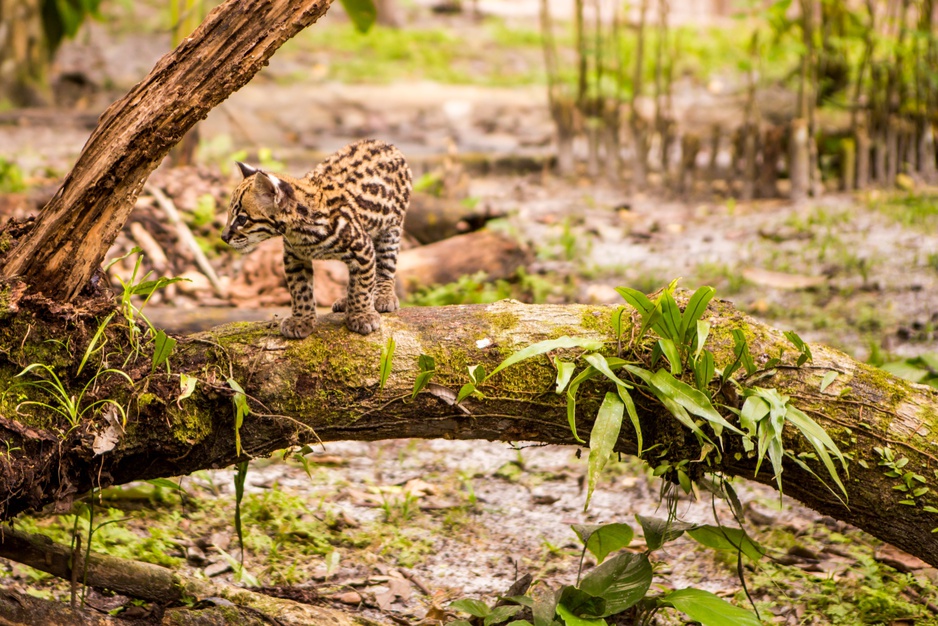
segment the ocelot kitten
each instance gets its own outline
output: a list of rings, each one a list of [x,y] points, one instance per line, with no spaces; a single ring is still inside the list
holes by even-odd
[[[398,249],[412,186],[412,174],[401,152],[390,144],[375,140],[364,140],[348,145],[329,157],[303,178],[275,175],[238,163],[244,179],[233,193],[222,239],[238,251],[249,252],[267,238],[283,236],[285,273],[291,296],[292,316],[282,321],[280,331],[288,338],[304,338],[312,332],[316,315],[311,261],[315,259],[337,259],[346,263],[350,274],[347,295],[332,306],[334,311],[345,311],[345,324],[352,331],[367,335],[380,327],[380,312],[395,311],[399,306],[394,286]]]

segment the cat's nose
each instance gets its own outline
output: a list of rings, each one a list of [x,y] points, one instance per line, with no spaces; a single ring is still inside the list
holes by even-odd
[[[231,238],[230,230],[226,227],[221,235],[221,239],[226,243],[230,243],[230,236]]]

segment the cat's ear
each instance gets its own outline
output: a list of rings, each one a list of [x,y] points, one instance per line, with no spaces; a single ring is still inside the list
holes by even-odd
[[[255,192],[263,204],[279,209],[283,208],[284,203],[287,198],[293,198],[295,195],[292,186],[288,183],[268,173],[258,170],[258,174],[254,179],[253,187]]]
[[[257,169],[245,164],[241,162],[236,162],[244,178],[247,178],[257,173]]]

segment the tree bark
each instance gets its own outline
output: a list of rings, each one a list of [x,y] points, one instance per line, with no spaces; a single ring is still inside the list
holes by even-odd
[[[10,450],[0,456],[0,487],[5,495],[1,518],[51,503],[66,507],[73,496],[97,487],[224,466],[305,442],[416,437],[524,441],[576,445],[567,420],[565,399],[554,394],[554,363],[543,356],[520,362],[495,375],[479,387],[485,398],[469,397],[457,406],[454,395],[468,380],[467,367],[481,363],[489,373],[509,354],[538,341],[569,334],[603,340],[607,354],[617,349],[611,323],[616,307],[576,305],[528,305],[506,300],[492,305],[415,308],[384,316],[382,330],[366,337],[346,332],[338,315],[323,317],[311,338],[289,342],[270,324],[234,324],[181,339],[171,360],[173,374],[152,373],[148,355],[124,368],[135,381],[133,390],[115,378],[98,381],[97,397],[113,398],[127,408],[127,429],[116,448],[95,456],[91,443],[106,425],[89,411],[74,430],[54,421],[54,416],[9,395],[2,401],[2,414],[0,431]],[[890,448],[909,461],[904,470],[924,475],[930,487],[938,460],[938,390],[903,381],[825,346],[813,346],[814,361],[806,367],[781,366],[751,377],[745,384],[776,388],[822,425],[852,461],[845,481],[848,507],[810,473],[794,464],[784,466],[784,492],[825,514],[849,522],[933,564],[938,564],[938,543],[931,532],[938,519],[922,507],[938,505],[938,490],[932,489],[911,506],[900,504],[903,494],[893,488],[902,481],[887,476],[875,448]],[[6,384],[23,366],[41,357],[53,365],[70,392],[88,381],[70,374],[98,324],[89,313],[9,290],[7,317],[0,329],[2,345],[22,346],[0,356],[0,384]],[[789,345],[782,334],[736,312],[728,302],[714,301],[704,318],[713,325],[709,342],[719,368],[732,360],[733,328],[745,331],[758,367]],[[699,444],[657,401],[635,391],[645,449],[661,443],[669,460],[701,458]],[[739,438],[724,433],[722,458],[710,469],[753,479],[755,460],[744,452]],[[582,385],[576,411],[578,432],[586,438],[608,385],[594,380]],[[252,410],[240,428],[241,453],[236,450],[230,379],[245,389]],[[419,354],[431,355],[437,363],[431,385],[411,400]],[[379,388],[381,351],[392,336],[397,344],[386,385]],[[126,345],[126,327],[113,321],[107,332],[109,354]],[[615,449],[633,455],[637,450],[633,429],[624,425]],[[806,441],[789,427],[784,430],[784,449],[808,453]],[[199,378],[193,397],[179,400],[180,373]],[[714,400],[738,409],[742,402],[727,384]],[[650,340],[624,356],[634,361],[650,361]],[[821,381],[828,372],[837,372],[837,379],[821,392]],[[623,338],[638,332],[627,314]],[[765,469],[754,479],[774,485],[770,471]],[[824,466],[808,461],[817,476],[826,477]],[[560,351],[567,361],[576,357],[576,351]],[[32,388],[19,389],[29,400]]]
[[[229,0],[212,11],[202,24],[176,49],[162,58],[144,80],[102,114],[98,125],[87,142],[77,162],[51,201],[45,206],[32,232],[5,260],[0,270],[1,275],[22,277],[32,289],[58,300],[72,300],[85,286],[128,217],[149,173],[197,121],[204,119],[212,108],[248,82],[284,42],[324,15],[332,0]]]

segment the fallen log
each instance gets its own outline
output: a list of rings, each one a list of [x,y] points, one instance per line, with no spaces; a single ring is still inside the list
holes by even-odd
[[[525,441],[577,445],[568,423],[565,398],[554,393],[556,368],[545,355],[521,361],[478,384],[483,397],[471,396],[456,404],[456,394],[469,380],[468,367],[480,364],[490,373],[507,356],[535,342],[567,335],[602,341],[604,354],[616,353],[618,342],[611,323],[616,307],[573,305],[529,305],[505,301],[491,305],[414,308],[383,316],[382,330],[364,338],[345,331],[339,315],[324,316],[313,335],[304,341],[287,341],[269,324],[238,323],[180,339],[171,358],[172,376],[152,368],[146,355],[124,368],[134,382],[133,388],[116,377],[98,382],[98,398],[111,398],[126,408],[128,423],[115,448],[95,456],[92,444],[107,428],[104,418],[89,413],[71,430],[61,417],[7,395],[0,405],[0,434],[12,450],[0,458],[0,491],[6,495],[0,513],[3,519],[53,502],[64,508],[77,493],[140,479],[187,474],[199,469],[221,467],[307,442],[415,437]],[[775,389],[823,426],[851,462],[843,480],[846,496],[820,482],[827,470],[809,455],[784,465],[783,491],[819,511],[850,523],[933,564],[938,564],[938,542],[932,541],[938,490],[928,489],[909,506],[896,478],[880,463],[887,448],[906,460],[904,471],[917,473],[930,487],[938,461],[938,390],[903,381],[825,346],[813,346],[814,361],[799,368],[788,362],[750,375],[746,385]],[[0,384],[8,385],[24,366],[42,357],[58,374],[68,390],[88,383],[73,373],[102,316],[10,291],[8,302],[17,307],[0,327],[0,345],[19,346],[0,355]],[[661,444],[654,454],[672,462],[690,458],[693,478],[712,471],[774,485],[774,476],[766,467],[755,477],[756,458],[745,450],[740,437],[724,432],[718,460],[708,456],[709,466],[697,465],[702,444],[654,396],[633,392],[646,448]],[[719,368],[733,360],[734,330],[741,330],[751,346],[756,369],[791,346],[782,334],[739,313],[729,303],[713,301],[704,319],[712,325],[709,342]],[[586,438],[609,384],[594,379],[582,385],[575,415],[578,433]],[[432,384],[411,399],[421,353],[436,360]],[[252,413],[244,417],[236,446],[233,381],[243,389]],[[743,401],[731,385],[712,385],[716,405],[740,409]],[[806,454],[812,450],[800,433],[786,425],[783,449]],[[638,441],[627,423],[620,432],[614,450],[635,455]],[[392,336],[397,344],[385,386],[380,385],[381,353]],[[622,354],[632,361],[650,363],[652,345],[647,341]],[[117,323],[106,331],[109,351],[119,350],[127,327]],[[199,380],[191,397],[180,399],[181,374]],[[625,316],[622,338],[637,334],[636,321]],[[560,350],[556,354],[572,361],[577,350]],[[65,338],[80,349],[69,352]]]
[[[485,207],[478,207],[457,198],[447,197],[438,197],[427,194],[415,193],[405,216],[405,231],[422,244],[430,244],[447,238],[477,230],[483,227],[488,220],[504,216]]]
[[[72,553],[68,547],[53,542],[43,535],[33,535],[4,527],[0,536],[0,557],[4,557],[67,580],[85,581],[91,587],[106,589],[126,596],[155,602],[164,607],[179,602],[184,598],[229,607],[218,623],[259,624],[279,623],[285,626],[305,626],[311,624],[330,624],[334,626],[361,626],[372,623],[329,608],[309,605],[269,596],[245,589],[186,576],[162,566],[93,553],[87,558],[87,568],[82,567],[84,559],[78,559],[78,569],[72,570]],[[7,623],[106,624],[127,623],[84,611],[70,609],[60,604],[44,602],[25,605],[23,597],[18,596],[10,603],[0,593],[0,624],[5,619]],[[199,620],[208,617],[200,611],[188,616],[184,610],[170,611],[161,623],[179,625],[209,623]],[[23,613],[30,621],[20,619]]]
[[[518,269],[530,263],[530,254],[516,239],[494,231],[485,229],[449,238],[402,252],[398,260],[398,280],[404,292],[413,292],[416,288],[451,283],[466,275],[484,272],[488,280],[506,279],[515,275]]]

